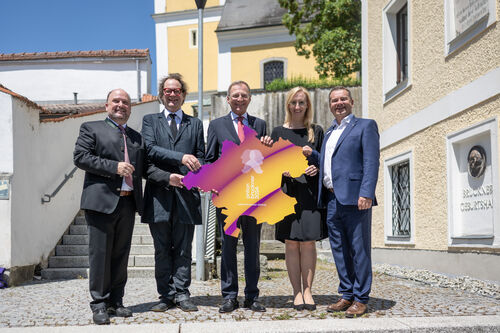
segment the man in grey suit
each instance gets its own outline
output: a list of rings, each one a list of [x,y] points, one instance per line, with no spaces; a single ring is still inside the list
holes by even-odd
[[[200,198],[200,192],[196,189],[187,190],[182,183],[183,176],[190,171],[196,172],[204,162],[205,150],[203,127],[201,120],[190,116],[184,113],[181,108],[187,93],[187,87],[180,74],[175,73],[169,75],[161,80],[158,91],[160,100],[165,108],[161,113],[146,115],[143,119],[142,133],[145,141],[148,157],[153,164],[160,169],[171,173],[170,186],[166,187],[153,181],[148,180],[145,189],[143,222],[149,224],[155,247],[155,277],[160,298],[160,302],[152,307],[152,311],[163,312],[177,305],[184,311],[198,311],[197,307],[190,299],[189,288],[191,281],[192,242],[195,225],[202,224]]]
[[[264,120],[249,115],[246,111],[251,99],[250,89],[247,83],[243,81],[232,82],[228,89],[227,99],[232,111],[227,115],[211,121],[208,129],[206,162],[213,163],[221,156],[223,142],[227,140],[239,144],[244,140],[243,126],[247,126],[255,130],[260,139],[265,145],[266,125]],[[257,286],[260,274],[259,248],[262,224],[257,224],[255,218],[248,216],[239,216],[237,223],[241,229],[245,255],[244,266],[246,286],[244,291],[245,295],[244,307],[255,311],[262,312],[267,311],[258,299],[259,291]],[[238,294],[237,249],[238,238],[226,235],[224,231],[224,220],[225,216],[219,207],[216,212],[220,232],[222,239],[221,272],[221,288],[224,301],[219,309],[220,313],[232,312],[240,306],[237,299]],[[267,136],[267,141],[271,140]]]
[[[141,135],[126,125],[131,113],[130,96],[122,89],[115,89],[108,94],[106,106],[107,118],[104,120],[82,123],[74,152],[74,164],[85,172],[85,177],[80,209],[84,209],[89,231],[89,288],[92,299],[90,306],[93,312],[93,319],[96,324],[110,324],[109,314],[127,318],[132,315],[131,310],[123,306],[122,300],[127,279],[127,267],[136,210],[142,214],[142,178],[146,171],[146,153]],[[170,174],[151,166],[147,171],[152,180],[165,184],[169,183]]]

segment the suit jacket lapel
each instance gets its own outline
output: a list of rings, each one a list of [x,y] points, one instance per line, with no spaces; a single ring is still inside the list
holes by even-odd
[[[183,111],[183,115],[179,127],[176,139],[175,138],[174,142],[178,140],[182,134],[183,132],[190,123],[190,121],[187,116],[186,116]]]
[[[337,142],[335,149],[332,156],[336,153],[339,147],[343,141],[349,134],[356,124],[357,123],[357,119],[353,116],[353,117],[344,130],[341,135],[338,141]]]
[[[231,115],[231,113],[225,116],[224,126],[225,124],[226,128],[231,135],[233,139],[233,141],[239,144],[241,143],[238,136],[236,131],[234,127],[233,121]]]

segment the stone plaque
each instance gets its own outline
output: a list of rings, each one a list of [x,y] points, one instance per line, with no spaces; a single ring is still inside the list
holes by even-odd
[[[451,244],[489,244],[486,240],[492,241],[495,237],[495,222],[498,218],[497,196],[499,191],[497,182],[498,172],[497,159],[491,154],[498,149],[492,145],[496,140],[495,132],[497,124],[495,119],[470,127],[448,137],[448,195]]]
[[[476,23],[489,14],[489,0],[454,0],[454,13],[456,36],[460,35]]]
[[[9,187],[10,183],[8,179],[0,179],[0,200],[9,200]]]

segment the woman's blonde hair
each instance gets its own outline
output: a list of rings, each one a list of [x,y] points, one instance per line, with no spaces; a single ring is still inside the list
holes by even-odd
[[[307,108],[304,117],[304,126],[308,132],[308,142],[314,143],[314,132],[312,124],[313,114],[313,109],[310,95],[306,88],[301,86],[297,86],[288,91],[286,98],[286,114],[284,124],[289,126],[291,121],[291,114],[289,110],[289,106],[293,98],[297,93],[302,91],[305,94],[307,102]]]

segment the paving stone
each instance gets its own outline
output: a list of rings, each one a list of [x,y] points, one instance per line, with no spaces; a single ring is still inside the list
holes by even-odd
[[[200,323],[218,323],[223,326],[234,327],[228,323],[255,322],[264,327],[270,324],[280,327],[310,327],[312,321],[315,328],[319,328],[325,320],[334,320],[342,327],[344,313],[326,313],[326,307],[340,297],[337,293],[338,280],[334,264],[318,261],[313,287],[314,298],[318,308],[314,311],[304,311],[298,312],[292,309],[292,290],[283,260],[269,260],[268,265],[268,273],[259,281],[260,299],[267,309],[265,313],[255,313],[247,309],[239,309],[229,314],[218,314],[218,308],[222,302],[219,280],[199,281],[193,280],[190,289],[192,301],[200,307],[198,312],[186,313],[177,308],[161,313],[150,312],[150,307],[158,302],[158,297],[153,268],[129,267],[128,272],[129,279],[126,286],[124,302],[134,313],[132,318],[111,318],[112,326],[118,324],[128,325],[167,324],[177,324],[188,325]],[[500,300],[490,297],[455,289],[429,285],[374,272],[372,291],[367,313],[363,318],[378,318],[395,319],[412,317],[416,320],[425,317],[437,318],[445,315],[460,318],[464,316],[492,315],[495,319],[500,313]],[[0,327],[55,326],[64,326],[71,325],[82,326],[92,325],[92,318],[89,306],[90,298],[87,279],[75,279],[52,281],[36,281],[14,288],[0,289]],[[244,300],[243,291],[245,285],[244,278],[240,275],[239,284],[240,294],[238,298],[241,306]],[[344,324],[354,330],[359,326],[363,326],[359,318]],[[81,276],[85,276],[87,269],[82,269]],[[416,323],[406,319],[408,323]],[[208,332],[209,328],[202,328]]]

